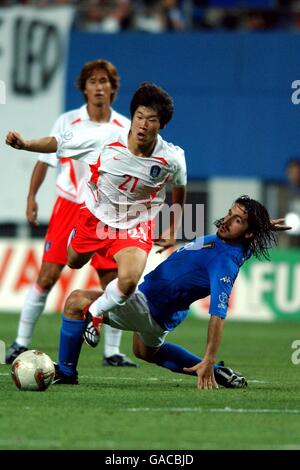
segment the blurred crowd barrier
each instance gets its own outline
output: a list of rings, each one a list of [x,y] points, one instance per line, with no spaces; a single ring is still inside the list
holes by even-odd
[[[179,32],[194,30],[234,30],[253,31],[287,29],[292,30],[298,30],[300,26],[300,7],[299,0],[83,0],[2,0],[0,6],[10,6],[14,5],[33,6],[40,8],[70,5],[74,7],[76,12],[72,29],[82,31],[113,33],[131,30],[152,33],[159,33],[167,31]]]

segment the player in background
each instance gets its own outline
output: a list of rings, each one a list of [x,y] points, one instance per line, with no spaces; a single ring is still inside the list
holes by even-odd
[[[133,350],[136,357],[178,373],[197,375],[197,385],[199,389],[214,389],[221,385],[228,388],[242,388],[248,386],[245,377],[221,363],[217,363],[217,355],[221,340],[230,296],[234,282],[243,263],[253,255],[268,258],[268,250],[276,241],[275,232],[290,229],[284,223],[284,219],[271,220],[267,211],[263,205],[247,196],[242,196],[237,199],[224,217],[216,222],[217,234],[201,237],[179,249],[147,275],[136,291],[124,305],[115,307],[101,315],[101,321],[121,329],[133,331]],[[82,342],[82,335],[86,327],[85,313],[89,307],[100,296],[98,291],[76,290],[68,298],[65,305],[60,339],[59,360],[54,381],[57,384],[78,384],[77,366]],[[209,312],[210,316],[208,327],[207,342],[203,358],[198,356],[178,345],[165,342],[167,334],[176,328],[186,317],[190,303],[211,295]],[[64,334],[64,323],[69,325],[69,337]]]
[[[22,352],[27,350],[31,340],[34,328],[45,306],[48,295],[58,280],[64,267],[67,263],[67,241],[80,208],[85,199],[85,190],[86,182],[89,176],[89,168],[87,164],[67,158],[57,159],[55,153],[39,155],[32,174],[27,201],[26,217],[29,223],[34,226],[38,225],[38,205],[36,199],[37,193],[44,180],[49,166],[57,168],[57,176],[56,185],[58,196],[53,209],[46,236],[42,262],[37,280],[28,293],[21,312],[16,340],[11,344],[6,357],[6,363],[10,363]],[[79,108],[62,114],[55,123],[51,133],[63,134],[69,126],[75,129],[80,123],[84,123],[85,127],[97,129],[104,123],[109,122],[119,127],[129,128],[131,121],[111,108],[119,88],[120,79],[116,67],[106,60],[99,59],[85,64],[81,71],[77,81],[77,85],[87,103]],[[122,331],[107,326],[105,330],[104,355],[103,364],[114,366],[136,366],[133,362],[119,351]],[[117,276],[117,266],[115,260],[95,255],[92,259],[91,264],[97,271],[102,289]]]
[[[58,158],[70,157],[90,164],[92,170],[86,207],[80,210],[79,214],[68,249],[68,266],[77,269],[86,264],[95,252],[105,256],[113,257],[118,264],[118,277],[107,285],[103,295],[92,303],[87,314],[89,321],[84,339],[91,345],[96,346],[100,338],[89,334],[89,329],[94,332],[92,318],[100,318],[103,312],[107,312],[117,305],[122,305],[134,292],[145,267],[148,254],[153,244],[152,221],[163,205],[165,197],[165,188],[168,181],[173,184],[172,195],[172,202],[183,208],[186,191],[186,168],[184,152],[181,148],[163,140],[159,134],[160,129],[164,128],[172,118],[174,108],[172,98],[163,90],[153,83],[143,83],[133,95],[130,106],[131,118],[130,131],[107,124],[98,129],[86,128],[83,124],[60,135],[34,140],[25,140],[15,131],[8,132],[6,143],[14,148],[42,152],[57,152]],[[174,215],[168,228],[168,234],[162,233],[160,244],[164,250],[176,243],[176,228],[178,221]],[[65,334],[68,335],[68,325],[65,323]]]

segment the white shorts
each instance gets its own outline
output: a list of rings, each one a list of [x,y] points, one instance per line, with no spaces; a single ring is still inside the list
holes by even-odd
[[[118,329],[133,331],[137,332],[146,346],[153,347],[158,347],[163,344],[168,333],[159,326],[150,313],[149,307],[146,298],[143,293],[138,290],[127,300],[125,305],[115,308],[113,312],[108,313],[110,327],[111,326]]]

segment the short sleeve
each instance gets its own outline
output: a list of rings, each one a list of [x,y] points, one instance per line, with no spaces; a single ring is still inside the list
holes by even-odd
[[[238,269],[233,263],[227,262],[220,256],[219,259],[211,261],[209,268],[210,290],[210,304],[209,313],[213,315],[219,316],[221,318],[225,318],[228,310],[229,300],[234,282],[238,273]]]
[[[38,161],[40,161],[52,167],[57,167],[57,157],[56,153],[52,153],[46,154],[42,153],[38,155]],[[61,115],[55,122],[51,130],[49,135],[53,136],[57,136],[63,133],[64,127],[64,115]]]
[[[106,125],[93,128],[81,127],[79,124],[75,129],[70,127],[64,130],[64,133],[59,136],[55,135],[58,142],[57,158],[70,158],[92,164],[96,163],[103,146],[111,134],[111,128],[116,126]]]
[[[175,146],[176,152],[176,165],[174,173],[171,179],[171,182],[173,186],[185,186],[187,183],[187,173],[185,155],[183,149],[177,146]]]

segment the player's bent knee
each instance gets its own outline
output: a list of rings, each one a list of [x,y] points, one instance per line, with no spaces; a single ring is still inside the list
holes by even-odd
[[[133,352],[136,358],[143,359],[143,360],[147,360],[146,356],[142,351],[138,349],[134,349]]]
[[[79,320],[82,319],[82,310],[85,305],[84,304],[88,304],[88,301],[84,301],[83,291],[82,291],[78,289],[74,291],[68,296],[68,297],[65,303],[64,311],[64,315],[68,318],[75,319]]]
[[[38,286],[44,291],[50,291],[52,288],[56,283],[58,279],[58,277],[54,276],[40,276],[37,281]]]
[[[93,253],[76,253],[73,251],[68,251],[68,258],[67,262],[68,266],[72,269],[79,269],[87,263],[90,259]]]
[[[47,271],[43,270],[39,275],[37,281],[38,286],[43,290],[46,291],[50,291],[52,288],[56,283],[60,275],[61,270],[49,270]]]
[[[70,267],[72,269],[80,269],[83,265],[84,263],[81,256],[79,255],[69,247],[68,250],[68,254],[67,261],[68,267]]]
[[[140,359],[144,360],[148,362],[152,362],[154,354],[154,350],[153,352],[148,350],[144,347],[142,346],[138,343],[133,345],[133,352],[135,356],[136,357]]]
[[[152,363],[153,361],[153,355],[151,354],[149,354],[143,351],[139,351],[138,353],[134,353],[135,357],[139,359],[141,359],[147,362]]]
[[[67,264],[69,268],[74,269],[79,269],[86,263],[82,263],[80,260],[76,259],[68,259],[68,260]]]
[[[134,293],[136,289],[137,285],[139,279],[135,279],[137,278],[133,276],[125,276],[123,277],[119,277],[119,285],[121,290],[124,294],[128,296]]]

